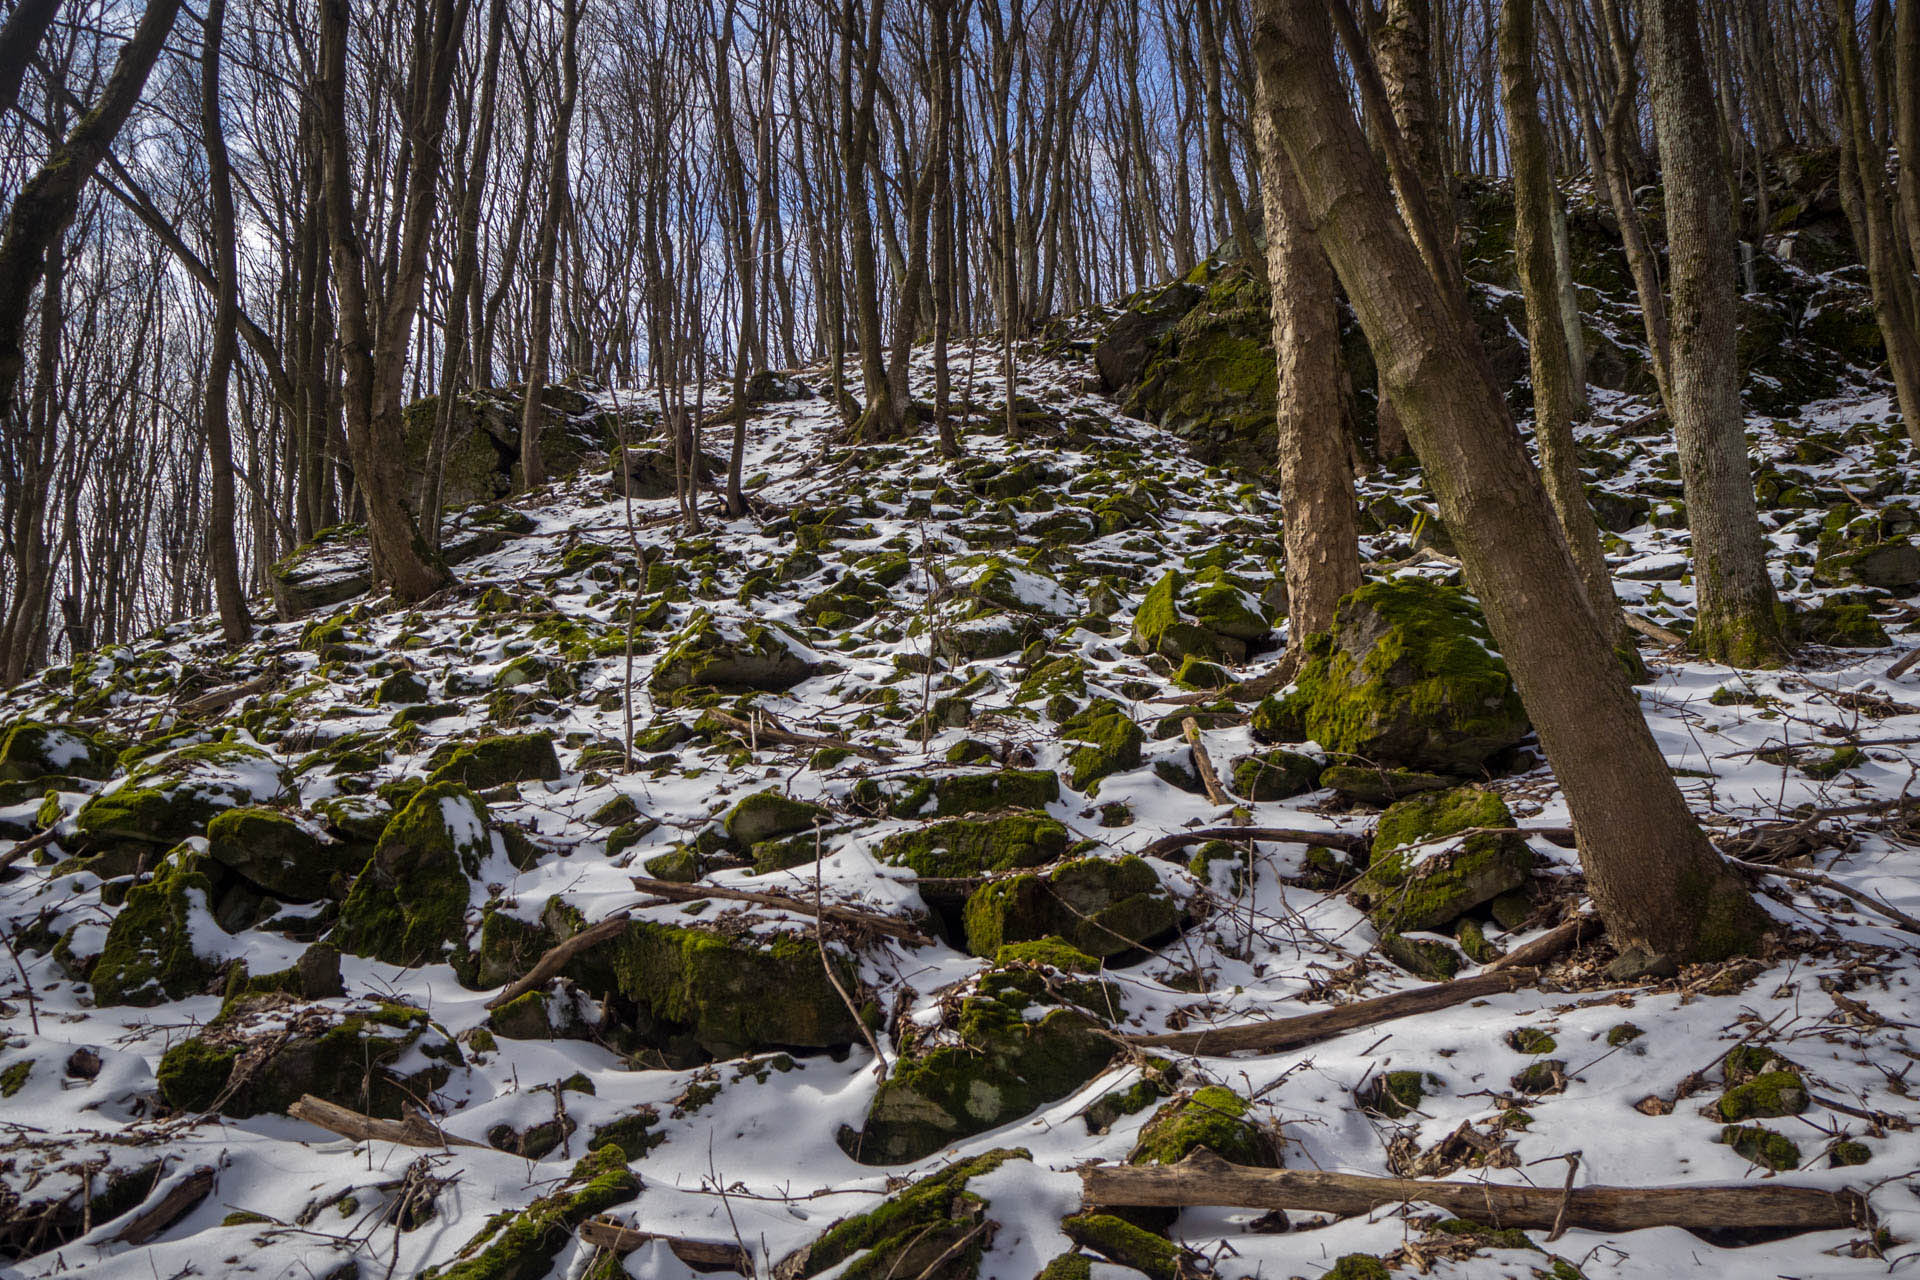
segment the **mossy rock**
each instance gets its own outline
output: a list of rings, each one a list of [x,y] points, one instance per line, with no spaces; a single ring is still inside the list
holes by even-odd
[[[1065,853],[1070,836],[1063,824],[1043,813],[1018,811],[983,817],[957,818],[933,822],[885,838],[876,852],[882,862],[908,867],[921,877],[962,877],[1043,865]]]
[[[486,791],[508,784],[530,781],[559,779],[561,772],[550,733],[537,732],[524,734],[486,736],[469,743],[445,743],[428,758],[429,783],[456,783],[475,791]]]
[[[89,800],[74,816],[78,829],[94,841],[129,840],[169,846],[205,832],[208,824],[225,809],[270,802],[292,794],[293,782],[287,770],[261,749],[239,742],[212,742],[178,748],[144,760],[118,785]]]
[[[1141,1273],[1153,1280],[1177,1280],[1196,1273],[1183,1266],[1183,1250],[1165,1237],[1146,1230],[1116,1215],[1101,1213],[1082,1213],[1062,1219],[1062,1231],[1078,1246],[1097,1254],[1116,1265]]]
[[[955,664],[978,662],[1021,652],[1031,643],[1045,638],[1049,632],[1045,620],[1034,616],[1004,611],[992,611],[952,620],[943,620],[932,633],[932,648],[940,658]]]
[[[1883,648],[1893,643],[1884,628],[1872,615],[1872,607],[1866,603],[1830,599],[1822,601],[1808,609],[1795,611],[1789,616],[1787,628],[1791,636],[1800,642],[1843,648]]]
[[[773,789],[749,795],[736,802],[720,820],[729,838],[737,848],[745,848],[780,837],[811,831],[814,827],[831,821],[831,812],[822,806],[794,799]]]
[[[1320,1280],[1392,1280],[1392,1273],[1385,1263],[1375,1256],[1355,1253],[1344,1255],[1337,1259],[1332,1267],[1321,1275]]]
[[[572,1243],[579,1225],[639,1196],[641,1188],[617,1145],[601,1146],[576,1164],[567,1183],[517,1213],[497,1215],[462,1249],[455,1261],[423,1271],[421,1280],[545,1280],[561,1253]]]
[[[1350,801],[1382,808],[1398,800],[1427,792],[1448,789],[1456,785],[1456,780],[1439,775],[1409,770],[1383,768],[1352,764],[1336,764],[1325,767],[1318,777],[1318,785],[1333,790]]]
[[[1242,662],[1249,652],[1245,640],[1211,630],[1181,606],[1188,579],[1177,570],[1170,570],[1149,589],[1136,610],[1132,625],[1132,641],[1141,652],[1159,655],[1174,663],[1181,663],[1190,658],[1213,662]]]
[[[1327,750],[1386,766],[1457,775],[1476,774],[1492,755],[1519,744],[1531,729],[1504,661],[1495,655],[1480,612],[1461,591],[1422,579],[1398,578],[1367,583],[1341,600],[1331,633],[1308,638],[1308,658],[1285,701],[1286,715]]]
[[[208,1030],[167,1050],[155,1073],[163,1098],[176,1110],[200,1112],[214,1108],[232,1118],[284,1113],[306,1093],[381,1118],[399,1118],[403,1109],[445,1086],[454,1068],[464,1064],[459,1048],[415,1006],[361,1000],[342,1005],[302,1005],[271,995],[242,997],[230,1003]],[[231,1071],[244,1054],[248,1060],[244,1078],[234,1082]]]
[[[1715,1106],[1721,1119],[1736,1124],[1750,1119],[1783,1117],[1803,1113],[1810,1104],[1809,1094],[1802,1076],[1792,1071],[1779,1070],[1763,1072],[1727,1089]]]
[[[661,1117],[654,1107],[643,1105],[629,1113],[594,1129],[587,1138],[586,1146],[590,1152],[611,1145],[621,1152],[629,1162],[639,1160],[666,1139],[666,1134],[657,1131]]]
[[[751,691],[784,692],[814,674],[815,667],[796,651],[795,644],[782,630],[758,622],[723,625],[702,609],[676,635],[649,678],[649,690],[663,698],[693,687],[710,687],[737,694]]]
[[[430,696],[429,688],[419,676],[412,671],[403,670],[393,672],[382,679],[375,688],[372,701],[375,706],[408,706],[426,703]]]
[[[51,776],[101,780],[111,777],[116,766],[118,753],[115,747],[97,736],[70,726],[29,721],[15,721],[0,738],[0,781],[28,782]]]
[[[1246,1098],[1223,1086],[1207,1085],[1162,1106],[1146,1124],[1127,1160],[1134,1165],[1175,1165],[1201,1147],[1236,1165],[1282,1168],[1279,1147],[1265,1130],[1248,1119],[1251,1108]]]
[[[838,1221],[816,1240],[782,1260],[773,1273],[789,1280],[805,1280],[851,1262],[838,1274],[867,1280],[910,1276],[938,1280],[974,1280],[992,1237],[991,1223],[983,1223],[984,1200],[967,1186],[970,1181],[995,1171],[1009,1161],[1031,1159],[1024,1149],[996,1149],[954,1164],[904,1186],[874,1209]]]
[[[1798,1168],[1803,1161],[1798,1145],[1783,1134],[1757,1125],[1726,1125],[1721,1132],[1719,1141],[1728,1146],[1750,1162],[1771,1171],[1790,1171]]]
[[[1052,987],[1040,973],[1024,969],[990,971],[951,1006],[943,1043],[909,1047],[877,1090],[862,1130],[842,1142],[855,1159],[870,1165],[914,1162],[966,1137],[996,1128],[1074,1091],[1105,1069],[1116,1049],[1103,1032],[1098,1010],[1069,1002],[1065,988]],[[1094,989],[1079,993],[1098,1001]]]
[[[1062,737],[1076,744],[1068,753],[1069,783],[1075,790],[1090,793],[1099,781],[1111,775],[1141,767],[1145,734],[1119,704],[1099,698],[1086,709],[1063,724],[1060,730]]]
[[[1920,548],[1909,538],[1899,538],[1824,558],[1819,563],[1816,572],[1823,581],[1883,589],[1903,594],[1920,585]]]
[[[1284,750],[1272,750],[1239,757],[1232,762],[1231,773],[1235,793],[1255,803],[1284,800],[1316,788],[1324,766],[1320,760],[1301,753]]]
[[[408,966],[438,962],[465,938],[465,915],[472,899],[472,880],[491,851],[493,838],[485,805],[464,786],[444,780],[421,788],[389,823],[342,905],[331,942],[343,952]]]
[[[1180,913],[1149,863],[1130,855],[1116,860],[1094,857],[1073,860],[1043,874],[1018,875],[989,881],[968,898],[963,914],[968,950],[978,956],[995,956],[1006,944],[1058,937],[1085,954],[1103,958],[1136,949],[1177,926]]]
[[[1416,1070],[1395,1070],[1374,1078],[1356,1094],[1356,1099],[1364,1110],[1395,1120],[1411,1114],[1431,1091],[1444,1083],[1433,1074]]]
[[[1053,1258],[1038,1274],[1035,1280],[1092,1280],[1092,1262],[1088,1255],[1077,1253],[1066,1253]]]
[[[1046,770],[1003,769],[990,772],[947,774],[933,780],[932,787],[936,815],[945,818],[1009,808],[1039,810],[1060,799],[1058,775]]]
[[[1533,856],[1518,833],[1479,833],[1449,845],[1444,838],[1475,828],[1512,828],[1512,815],[1498,794],[1470,787],[1419,795],[1393,804],[1383,813],[1376,830],[1368,872],[1354,885],[1353,896],[1382,934],[1440,929],[1470,910],[1525,884],[1530,873]]]
[[[1451,980],[1464,964],[1461,951],[1441,938],[1387,933],[1380,938],[1380,950],[1397,965],[1413,975],[1437,982]]]
[[[366,864],[366,848],[326,840],[291,814],[265,807],[246,807],[224,811],[207,825],[208,855],[269,894],[285,901],[310,902],[331,896]]]
[[[564,972],[597,997],[616,994],[643,1011],[650,1036],[661,1041],[683,1035],[716,1059],[775,1049],[840,1049],[862,1038],[850,1011],[822,965],[817,943],[809,935],[785,934],[772,938],[730,937],[713,930],[632,920],[622,932],[573,959]],[[839,960],[841,985],[856,994],[859,986],[851,965]]]
[[[205,874],[192,868],[193,858],[177,854],[167,860],[149,882],[133,886],[110,924],[102,950],[88,973],[96,1005],[150,1006],[202,992],[219,972],[220,959],[196,950],[196,941],[221,935],[212,918],[213,886]]]

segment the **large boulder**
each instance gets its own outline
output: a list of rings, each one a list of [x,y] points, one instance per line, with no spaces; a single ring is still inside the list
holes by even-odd
[[[207,827],[208,855],[269,895],[288,901],[309,902],[335,895],[335,887],[355,875],[366,863],[366,847],[330,840],[290,813],[263,807],[229,809],[212,820]]]
[[[1256,736],[1285,738],[1285,726],[1293,726],[1331,752],[1358,757],[1373,764],[1466,776],[1477,774],[1492,755],[1522,742],[1531,728],[1505,663],[1494,651],[1481,613],[1461,590],[1414,577],[1369,582],[1339,602],[1332,631],[1308,638],[1308,658],[1275,715],[1255,716]]]
[[[1366,874],[1355,884],[1351,894],[1383,935],[1437,929],[1527,882],[1533,858],[1523,838],[1511,830],[1515,820],[1498,794],[1470,787],[1418,795],[1392,804],[1380,817]],[[1478,832],[1459,840],[1447,839],[1467,830]]]
[[[993,958],[1004,945],[1053,937],[1062,938],[1082,953],[1102,958],[1136,949],[1177,926],[1181,912],[1165,890],[1151,865],[1136,856],[1111,860],[1098,857],[1077,858],[1043,874],[1025,874],[990,880],[969,897],[963,915],[968,950],[977,955]]]
[[[415,401],[403,410],[405,467],[415,485],[424,472],[431,444],[444,416],[446,429],[441,480],[442,502],[449,508],[500,501],[520,487],[520,459],[524,388],[503,387],[460,392],[444,414],[442,397],[432,395]],[[563,477],[576,472],[586,454],[608,450],[613,442],[613,421],[575,388],[550,386],[543,388],[539,415],[540,451],[549,477]]]
[[[1074,1091],[1105,1069],[1116,1051],[1103,1026],[1115,1003],[1107,984],[1054,979],[1031,965],[985,972],[943,1005],[945,1019],[939,1028],[911,1035],[888,1078],[878,1087],[862,1130],[843,1135],[842,1144],[862,1164],[893,1164],[920,1160],[959,1140],[1003,1125]]]
[[[845,1000],[823,967],[817,941],[804,934],[782,934],[771,938],[733,937],[715,930],[634,920],[615,936],[592,947],[572,961],[564,972],[597,997],[617,997],[636,1008],[635,1023],[650,1043],[684,1060],[699,1052],[722,1059],[764,1049],[839,1049],[861,1039]],[[839,981],[851,993],[859,988],[850,966],[842,962]]]
[[[934,822],[883,839],[876,853],[881,861],[909,868],[922,877],[961,877],[1042,865],[1058,858],[1067,848],[1071,836],[1063,824],[1043,813],[1017,811],[982,817],[966,817]]]
[[[281,800],[292,794],[293,780],[287,769],[258,747],[238,742],[224,741],[177,748],[141,761],[123,781],[89,800],[74,817],[80,831],[94,841],[134,841],[167,847],[204,832],[210,822],[226,809]]]
[[[93,735],[69,726],[19,720],[8,727],[0,741],[0,781],[23,782],[50,776],[103,780],[112,776],[117,754],[110,745]]]
[[[389,821],[368,861],[342,904],[331,942],[342,951],[407,966],[437,962],[464,940],[473,883],[493,849],[494,839],[485,805],[465,787],[446,781],[427,784]]]
[[[278,995],[256,995],[235,999],[206,1030],[169,1048],[155,1071],[162,1096],[176,1111],[217,1111],[232,1118],[284,1113],[306,1093],[379,1117],[395,1118],[445,1085],[462,1058],[459,1048],[420,1008],[384,1002],[352,1001],[307,1004]],[[245,1069],[235,1079],[235,1068],[245,1059]]]
[[[722,624],[707,611],[701,609],[674,638],[666,653],[658,660],[648,684],[655,696],[668,696],[688,688],[709,687],[728,692],[786,691],[812,675],[816,667],[803,656],[794,640],[778,628],[760,623]]]
[[[203,992],[221,970],[221,957],[207,947],[224,935],[212,916],[213,883],[194,864],[196,859],[182,851],[167,860],[150,880],[129,889],[124,903],[112,920],[103,947],[88,974],[96,1004],[149,1006]]]
[[[1190,580],[1178,570],[1169,570],[1150,588],[1134,615],[1132,641],[1143,652],[1156,653],[1175,663],[1191,658],[1212,661],[1244,662],[1252,647],[1267,637],[1272,627],[1257,598],[1216,574],[1205,580]]]

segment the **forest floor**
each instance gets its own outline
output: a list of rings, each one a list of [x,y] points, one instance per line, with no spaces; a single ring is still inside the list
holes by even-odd
[[[461,587],[415,609],[351,599],[320,644],[311,620],[267,626],[236,654],[202,621],[48,674],[8,697],[8,716],[87,724],[135,741],[190,728],[174,747],[231,731],[287,769],[251,796],[303,814],[427,771],[434,748],[494,731],[551,731],[562,772],[486,792],[489,822],[533,842],[533,858],[494,851],[472,875],[468,932],[487,909],[534,922],[556,895],[590,923],[610,914],[686,925],[690,907],[635,891],[644,864],[696,841],[740,798],[773,787],[829,811],[819,858],[785,870],[721,869],[707,883],[850,905],[936,929],[910,872],[877,856],[885,838],[922,822],[872,811],[872,783],[980,772],[947,760],[956,743],[982,743],[1000,763],[1071,774],[1074,749],[1029,678],[1041,658],[1075,698],[1113,699],[1147,734],[1139,761],[1045,806],[1075,839],[1114,859],[1184,830],[1233,824],[1367,836],[1378,814],[1320,789],[1265,803],[1195,794],[1181,717],[1213,705],[1125,643],[1132,614],[1165,570],[1217,566],[1269,603],[1279,567],[1277,494],[1188,460],[1176,440],[1089,390],[1086,353],[1070,344],[1019,362],[1030,431],[1013,445],[984,418],[966,422],[964,459],[941,460],[929,439],[847,453],[821,396],[758,408],[745,474],[766,515],[677,536],[668,499],[623,504],[601,467],[516,503],[534,528],[460,567]],[[448,1266],[491,1220],[563,1189],[596,1130],[649,1112],[638,1196],[607,1212],[641,1231],[746,1248],[760,1273],[918,1177],[996,1148],[1026,1151],[967,1184],[992,1228],[977,1275],[1028,1280],[1073,1248],[1061,1220],[1081,1211],[1080,1165],[1126,1160],[1154,1108],[1093,1123],[1089,1107],[1142,1077],[1131,1053],[1054,1101],[906,1165],[861,1164],[835,1138],[862,1124],[879,1083],[868,1045],[647,1068],[596,1039],[479,1037],[500,984],[469,990],[446,962],[407,967],[346,955],[343,996],[311,1003],[336,1013],[400,1001],[464,1047],[427,1108],[459,1146],[431,1149],[343,1138],[276,1112],[236,1118],[161,1105],[154,1075],[165,1052],[220,1018],[222,984],[146,1006],[97,1004],[83,973],[126,897],[126,875],[61,864],[92,783],[59,792],[59,842],[0,882],[0,927],[19,949],[0,960],[0,1275],[384,1277]],[[1291,1168],[1562,1186],[1641,1186],[1774,1183],[1865,1192],[1877,1224],[1759,1241],[1678,1229],[1463,1234],[1419,1202],[1353,1216],[1187,1208],[1168,1231],[1189,1254],[1167,1266],[1226,1277],[1320,1277],[1351,1253],[1381,1257],[1394,1276],[1841,1277],[1920,1269],[1920,936],[1826,886],[1758,874],[1778,935],[1766,955],[1627,984],[1608,980],[1604,938],[1558,957],[1535,985],[1267,1055],[1171,1055],[1181,1088],[1220,1083],[1245,1098]],[[1906,798],[1920,775],[1920,670],[1888,675],[1919,634],[1920,599],[1877,592],[1867,610],[1892,636],[1883,647],[1805,649],[1791,669],[1738,672],[1649,646],[1640,702],[1696,815],[1721,841],[1920,916],[1920,831]],[[1428,985],[1376,951],[1374,928],[1297,842],[1252,840],[1224,861],[1148,860],[1181,925],[1105,968],[1122,1036],[1233,1025]],[[1755,456],[1802,493],[1762,510],[1784,595],[1805,606],[1835,594],[1810,572],[1832,504],[1909,533],[1920,491],[1885,393],[1869,387],[1779,421],[1754,419]],[[1580,435],[1607,501],[1621,599],[1656,622],[1685,621],[1691,602],[1671,445],[1635,398],[1604,395]],[[648,689],[671,639],[699,609],[733,629],[772,624],[819,674],[753,700],[760,722],[840,746],[723,733]],[[933,1027],[989,965],[944,937],[918,946],[868,930],[834,936],[888,1016],[877,1043],[898,1072],[896,1030]],[[1806,1109],[1758,1122],[1791,1141],[1790,1167],[1770,1172],[1722,1142],[1723,1058],[1740,1044],[1770,1049],[1805,1080]],[[1433,534],[1417,469],[1365,480],[1373,570],[1458,580]],[[286,971],[306,949],[307,909],[267,907],[230,933],[205,897],[191,898],[187,944],[203,966]],[[625,572],[636,544],[658,560],[631,663],[634,729],[698,731],[622,770]],[[1489,940],[1511,950],[1581,904],[1577,854],[1532,833],[1533,908]],[[1486,779],[1527,830],[1564,826],[1566,809],[1544,762]],[[690,919],[766,936],[814,937],[806,913],[714,900]],[[129,1218],[204,1167],[212,1189],[147,1240],[122,1240]],[[403,666],[423,680],[441,714],[401,730],[373,690]],[[553,1275],[583,1276],[606,1258],[545,1219]],[[1223,774],[1259,746],[1223,712],[1201,738]],[[859,620],[807,602],[878,578],[898,565]],[[536,1160],[488,1147],[559,1119],[563,1141]],[[659,1242],[625,1256],[630,1276],[692,1274]],[[265,675],[263,691],[194,718],[186,704]],[[1394,1071],[1421,1074],[1411,1110],[1369,1092]],[[497,1261],[453,1273],[540,1276],[547,1263]],[[1019,639],[996,657],[964,636],[1000,625]],[[1255,680],[1277,659],[1270,645],[1230,673]],[[128,1171],[141,1179],[110,1208],[98,1193]],[[1753,845],[1754,829],[1798,822],[1789,836]],[[976,400],[995,400],[982,350]],[[1097,1259],[1081,1275],[1140,1274]],[[37,795],[0,816],[33,820]],[[926,676],[936,641],[954,660]]]

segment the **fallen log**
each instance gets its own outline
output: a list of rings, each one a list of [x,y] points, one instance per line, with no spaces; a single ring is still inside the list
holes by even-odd
[[[245,698],[266,692],[272,688],[279,678],[279,672],[271,667],[265,672],[244,683],[213,691],[178,705],[176,709],[184,717],[200,717],[219,711]]]
[[[1466,1003],[1478,998],[1512,991],[1534,983],[1538,970],[1516,966],[1346,1004],[1332,1009],[1286,1018],[1216,1028],[1126,1037],[1130,1045],[1218,1055],[1239,1051],[1273,1052],[1327,1039],[1362,1027]]]
[[[1453,1214],[1499,1228],[1551,1229],[1559,1220],[1565,1227],[1619,1233],[1666,1225],[1697,1230],[1783,1230],[1804,1232],[1864,1226],[1869,1220],[1865,1198],[1857,1193],[1764,1182],[1701,1186],[1553,1188],[1377,1177],[1306,1170],[1268,1169],[1234,1165],[1204,1150],[1173,1166],[1089,1166],[1080,1170],[1088,1205],[1152,1207],[1218,1206],[1291,1210],[1317,1210],[1347,1216],[1402,1202],[1432,1203]]]
[[[113,1237],[115,1242],[138,1246],[146,1242],[175,1224],[201,1203],[211,1192],[215,1183],[215,1170],[209,1166],[200,1166],[173,1184],[161,1197],[135,1214]]]
[[[434,1148],[454,1146],[490,1149],[483,1144],[448,1134],[421,1113],[410,1109],[403,1120],[390,1120],[369,1116],[312,1095],[304,1095],[288,1108],[287,1115],[356,1141],[385,1141],[408,1146]]]
[[[559,943],[545,952],[529,972],[513,982],[485,1004],[488,1010],[499,1008],[538,988],[557,975],[567,962],[580,952],[621,932],[631,915],[623,911],[614,914]]]
[[[16,862],[37,850],[44,848],[52,844],[56,838],[58,831],[58,826],[50,826],[34,835],[18,841],[4,853],[0,853],[0,872],[4,872]]]
[[[1679,634],[1629,610],[1622,609],[1620,617],[1628,628],[1671,648],[1686,649],[1688,644],[1687,639]]]
[[[1492,961],[1483,968],[1483,972],[1492,972],[1519,967],[1535,967],[1588,939],[1596,937],[1604,931],[1604,925],[1596,915],[1580,914],[1566,921],[1537,938]]]
[[[1371,842],[1367,836],[1348,833],[1285,828],[1227,826],[1186,830],[1160,837],[1138,851],[1140,856],[1155,857],[1180,849],[1187,845],[1215,839],[1233,841],[1254,840],[1322,846],[1356,854],[1370,848]]]
[[[930,945],[933,939],[903,921],[877,913],[831,904],[817,906],[812,902],[780,893],[747,891],[706,884],[688,884],[635,876],[631,880],[638,891],[673,901],[716,899],[744,902],[816,917],[828,921],[871,930],[913,945]]]
[[[625,1256],[655,1241],[664,1242],[675,1257],[692,1269],[704,1271],[729,1271],[746,1277],[754,1274],[752,1255],[736,1242],[705,1241],[648,1232],[597,1219],[589,1219],[578,1228],[578,1236],[584,1244]]]

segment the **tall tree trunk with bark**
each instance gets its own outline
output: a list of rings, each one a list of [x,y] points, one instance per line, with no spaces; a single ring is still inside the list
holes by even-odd
[[[1566,797],[1593,896],[1620,951],[1648,964],[1725,956],[1752,948],[1769,919],[1707,840],[1688,810],[1605,637],[1593,621],[1557,520],[1473,335],[1443,299],[1400,218],[1351,113],[1335,64],[1326,10],[1317,0],[1256,0],[1256,61],[1280,121],[1284,169],[1358,315],[1378,365],[1383,392],[1396,400],[1433,492]]]
[[[209,463],[210,497],[206,538],[215,596],[224,636],[229,643],[239,644],[250,638],[252,626],[240,577],[235,538],[234,471],[228,407],[231,371],[237,350],[238,292],[237,240],[231,175],[220,105],[220,68],[226,0],[207,0],[201,76],[201,124],[207,160],[213,235],[213,267],[216,277],[216,307],[202,407],[202,432]]]
[[[568,148],[578,89],[577,34],[583,0],[564,0],[561,60],[561,96],[556,108],[546,178],[546,191],[538,237],[530,321],[530,352],[520,434],[520,458],[523,486],[528,490],[545,483],[546,475],[540,448],[543,394],[548,379],[557,252],[567,199]]]
[[[1290,653],[1297,661],[1307,635],[1331,630],[1338,600],[1361,585],[1352,473],[1343,428],[1341,367],[1333,272],[1284,169],[1279,132],[1284,124],[1270,102],[1264,77],[1257,83],[1254,130],[1260,168],[1277,379],[1278,450],[1286,559]]]
[[[1691,647],[1707,659],[1748,667],[1779,665],[1784,653],[1756,510],[1740,396],[1735,331],[1734,249],[1725,164],[1718,137],[1718,119],[1702,48],[1695,0],[1640,0],[1651,78],[1653,113],[1664,181],[1670,265],[1671,393],[1669,402],[1688,511],[1697,603]]]
[[[1559,197],[1552,180],[1545,132],[1537,112],[1533,0],[1503,0],[1498,31],[1498,48],[1515,208],[1515,257],[1525,302],[1537,448],[1547,489],[1580,573],[1583,589],[1600,629],[1619,645],[1632,644],[1621,622],[1610,573],[1582,479],[1571,425],[1577,396],[1563,318],[1554,215]]]

